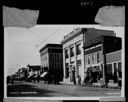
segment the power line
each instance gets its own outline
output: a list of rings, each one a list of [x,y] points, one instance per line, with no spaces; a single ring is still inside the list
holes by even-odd
[[[45,42],[54,35],[60,30],[60,26],[56,31],[52,33],[44,40],[35,46],[35,48],[31,50],[31,52],[24,58],[28,58],[27,59],[32,55],[33,51],[35,51],[39,46]]]
[[[42,40],[40,36],[36,34],[35,35],[35,31],[31,31],[30,29],[31,35],[32,33],[35,37],[36,35],[36,39],[37,38],[40,40]]]
[[[57,33],[55,32],[58,32],[60,30],[60,26],[56,31],[51,34],[43,41],[37,45],[39,46],[46,41],[55,34]]]

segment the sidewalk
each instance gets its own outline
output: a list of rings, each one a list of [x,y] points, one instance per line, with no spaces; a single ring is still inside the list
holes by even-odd
[[[117,83],[113,84],[115,83],[108,83],[107,87],[110,88],[119,88],[118,84]],[[91,86],[98,87],[104,87],[100,84],[102,83],[93,83],[93,85]]]
[[[101,85],[103,84],[99,83],[93,83],[92,85],[88,85],[80,84],[74,84],[77,85],[83,86],[94,87],[105,87]],[[119,89],[120,88],[117,83],[113,84],[115,83],[108,83],[108,87],[106,88],[118,88]],[[74,85],[73,82],[60,82],[60,84],[69,85]]]

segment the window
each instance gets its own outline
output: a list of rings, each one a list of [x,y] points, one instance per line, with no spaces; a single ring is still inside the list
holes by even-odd
[[[107,64],[106,67],[107,75],[113,74],[112,73],[112,64]]]
[[[81,59],[79,60],[77,60],[77,65],[80,66],[81,66]]]
[[[101,62],[100,61],[100,54],[101,53],[97,52],[97,63]]]
[[[117,71],[117,63],[114,63],[114,71]]]
[[[77,55],[81,54],[81,47],[80,49],[81,45],[82,44],[78,44],[77,46],[76,44],[76,51]]]
[[[91,62],[91,57],[92,56],[88,55],[88,64],[92,63]]]
[[[65,50],[65,58],[68,58],[69,57],[68,52],[68,50]]]
[[[93,52],[92,57],[92,64],[96,63],[95,62],[95,54]]]
[[[70,50],[70,54],[72,58],[74,55],[74,47],[71,47]]]
[[[118,62],[118,69],[120,73],[122,70],[121,68],[122,64],[121,62]]]

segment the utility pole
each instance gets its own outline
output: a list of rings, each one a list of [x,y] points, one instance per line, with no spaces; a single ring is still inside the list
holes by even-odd
[[[84,65],[84,77],[87,76],[86,68],[85,61],[85,47],[84,49],[85,43],[85,33],[87,32],[87,28],[82,28],[83,38],[83,48],[82,46],[83,50],[82,48],[83,52],[84,57],[83,55]]]
[[[102,41],[102,45],[103,57],[103,79],[105,83],[105,87],[107,87],[107,82],[106,69],[106,59],[105,46],[105,41],[103,40],[105,40],[103,36]]]

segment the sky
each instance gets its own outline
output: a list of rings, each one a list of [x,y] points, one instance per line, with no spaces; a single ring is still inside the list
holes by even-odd
[[[5,64],[5,68],[4,68],[7,75],[10,75],[16,72],[19,68],[24,67],[26,67],[28,64],[33,65],[40,65],[40,56],[39,51],[45,44],[50,43],[54,43],[59,44],[60,42],[66,34],[70,33],[74,29],[80,27],[92,28],[108,30],[113,30],[116,32],[116,36],[120,37],[124,37],[124,28],[122,27],[103,27],[99,25],[37,25],[33,27],[28,29],[28,28],[10,27],[4,28],[4,44],[5,56],[4,54],[5,59],[4,64]]]

